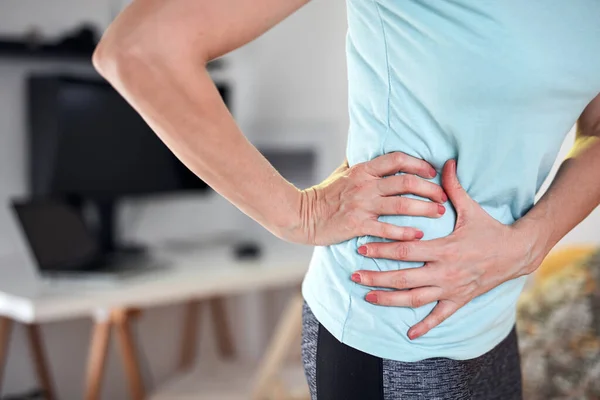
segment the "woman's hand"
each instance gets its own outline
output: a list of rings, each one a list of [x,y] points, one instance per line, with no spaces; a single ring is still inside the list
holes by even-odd
[[[376,158],[372,160],[349,167],[347,163],[341,166],[328,178],[322,183],[302,192],[300,217],[301,225],[293,234],[290,240],[315,245],[326,245],[341,242],[357,236],[370,235],[400,241],[416,240],[423,237],[423,233],[414,227],[402,227],[378,221],[380,215],[414,215],[432,217],[440,217],[446,209],[440,203],[447,201],[447,196],[439,185],[418,177],[431,178],[436,177],[436,171],[429,163],[401,152],[394,152]],[[433,200],[434,202],[397,196],[408,193]],[[300,234],[301,240],[293,239]],[[406,174],[395,175],[398,171]]]
[[[351,276],[352,280],[363,285],[384,288],[403,289],[391,291],[374,290],[368,293],[365,299],[372,303],[385,306],[418,307],[437,301],[437,305],[425,319],[409,329],[408,335],[411,340],[423,335],[442,322],[475,297],[487,292],[506,281],[533,272],[542,261],[544,253],[532,250],[540,247],[535,245],[538,236],[530,232],[525,233],[513,225],[505,225],[494,219],[471,198],[461,186],[456,175],[456,162],[450,159],[444,166],[442,174],[442,186],[457,211],[457,219],[453,233],[443,238],[425,241],[398,243],[369,243],[357,250],[366,257],[425,262],[422,267],[387,272],[367,271],[357,271]]]

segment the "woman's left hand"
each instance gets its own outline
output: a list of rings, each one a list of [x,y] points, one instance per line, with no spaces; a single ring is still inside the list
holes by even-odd
[[[408,330],[408,338],[414,339],[423,335],[453,314],[472,299],[511,279],[533,272],[542,261],[534,250],[536,235],[520,231],[516,225],[505,225],[491,217],[461,186],[456,175],[456,160],[450,160],[445,163],[442,173],[442,186],[454,206],[457,216],[454,231],[446,237],[430,240],[399,242],[368,243],[357,250],[366,257],[425,262],[422,267],[386,272],[360,270],[352,274],[351,280],[366,286],[397,289],[392,291],[374,290],[368,293],[364,299],[374,304],[386,306],[411,307],[415,308],[437,301],[436,305],[428,316]]]

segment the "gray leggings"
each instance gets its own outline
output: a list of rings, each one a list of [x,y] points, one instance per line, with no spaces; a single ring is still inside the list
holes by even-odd
[[[305,371],[311,393],[312,400],[390,400],[394,399],[419,400],[522,400],[520,360],[515,327],[502,342],[489,352],[477,358],[468,360],[456,360],[445,358],[431,358],[416,362],[402,362],[384,359],[367,354],[343,344],[333,337],[317,320],[305,302],[303,310],[302,355]]]

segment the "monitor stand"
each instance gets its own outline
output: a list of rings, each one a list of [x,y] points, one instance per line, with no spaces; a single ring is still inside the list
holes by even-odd
[[[133,257],[143,257],[147,255],[147,247],[140,245],[119,243],[118,220],[117,209],[118,203],[118,199],[85,199],[84,197],[72,195],[65,199],[70,205],[79,210],[87,226],[97,239],[100,252],[104,255],[111,255]],[[84,211],[88,205],[91,207],[92,217],[86,218]]]
[[[133,257],[138,256],[143,257],[147,251],[147,247],[140,245],[119,243],[118,238],[117,200],[105,200],[103,201],[95,201],[92,203],[96,209],[98,219],[96,228],[96,232],[102,252],[106,254],[116,254]]]

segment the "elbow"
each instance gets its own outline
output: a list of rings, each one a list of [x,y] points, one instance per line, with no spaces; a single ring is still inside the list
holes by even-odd
[[[128,75],[128,71],[133,68],[133,64],[148,57],[151,47],[148,42],[152,36],[151,27],[146,16],[145,5],[140,3],[135,3],[120,14],[111,24],[104,33],[92,55],[92,65],[99,74],[114,85],[114,80],[124,75]]]
[[[114,63],[114,55],[108,53],[108,49],[106,49],[106,46],[102,40],[101,40],[96,47],[92,55],[92,64],[94,68],[101,76],[105,77],[109,65]]]
[[[158,1],[132,2],[111,24],[103,35],[92,56],[92,63],[97,72],[112,84],[136,80],[148,79],[152,75],[165,73],[177,75],[181,66],[190,65],[196,67],[199,62],[205,64],[209,40],[197,27],[205,25],[209,26],[208,21],[202,22],[195,18],[193,25],[180,22],[185,12],[180,2]]]
[[[97,45],[92,57],[92,63],[97,72],[112,84],[149,78],[146,74],[164,73],[177,75],[181,66],[192,65],[197,66],[198,62],[206,64],[207,40],[189,39],[206,37],[198,31],[198,22],[192,27],[182,25],[166,8],[171,2],[153,2],[134,2],[122,12],[108,28]]]
[[[118,38],[111,37],[110,32],[101,39],[101,40],[94,51],[92,57],[92,64],[95,70],[104,78],[114,86],[118,82],[131,79],[134,75],[132,70],[139,68],[134,65],[139,65],[147,56],[146,46],[142,44],[131,45],[125,43],[125,41]]]
[[[177,76],[181,69],[188,65],[196,65],[205,58],[196,50],[188,47],[183,48],[174,46],[168,46],[164,43],[150,43],[148,39],[134,40],[111,36],[109,32],[99,43],[92,56],[92,64],[96,71],[105,79],[114,86],[124,88],[141,80],[148,82],[157,77],[157,73],[161,76]]]
[[[104,42],[103,38],[98,44],[95,49],[92,55],[92,64],[94,68],[99,74],[103,76],[105,75],[109,65],[114,63],[115,58],[113,50],[112,55],[107,48],[107,46]]]

